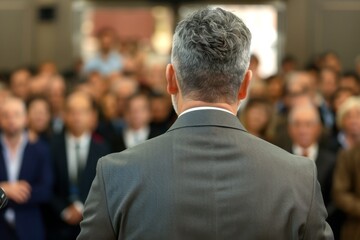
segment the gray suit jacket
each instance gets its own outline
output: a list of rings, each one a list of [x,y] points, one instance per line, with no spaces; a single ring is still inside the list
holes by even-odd
[[[285,151],[247,133],[235,116],[221,111],[213,110],[201,110],[188,113],[180,117],[166,133],[145,143],[130,149],[104,157],[98,163],[97,174],[86,202],[79,240],[106,240],[110,239],[133,240],[205,240],[270,239],[282,240],[297,239],[333,239],[332,232],[325,220],[327,215],[316,176],[316,168],[313,161],[292,155]]]

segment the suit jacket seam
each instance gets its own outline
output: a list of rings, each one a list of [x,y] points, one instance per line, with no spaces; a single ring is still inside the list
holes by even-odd
[[[316,188],[315,184],[316,185],[317,178],[316,177],[316,166],[315,168],[313,164],[312,166],[313,166],[312,173],[313,171],[312,178],[313,176],[312,183],[313,181],[312,188],[313,186],[312,193],[309,208],[306,219],[305,228],[304,232],[303,239],[305,239],[308,227],[308,224],[311,212],[312,206],[314,201],[314,197]],[[312,163],[314,164],[316,163]]]
[[[104,177],[102,163],[102,161],[99,161],[99,165],[101,173],[101,179],[104,190],[105,197],[104,198],[105,203],[107,212],[107,216],[109,221],[110,222],[114,237],[116,237],[115,229],[114,228],[114,224],[111,217],[110,218],[110,213],[108,205],[108,200],[106,196],[107,196],[106,191],[106,187]]]

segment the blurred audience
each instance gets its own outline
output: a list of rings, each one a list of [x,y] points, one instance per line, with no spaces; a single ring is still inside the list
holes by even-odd
[[[330,215],[329,209],[331,201],[332,177],[336,158],[334,154],[319,144],[322,131],[322,126],[318,110],[314,105],[300,105],[293,108],[289,114],[288,132],[291,140],[285,149],[294,154],[309,158],[315,162],[317,167],[317,176],[320,183],[325,205]]]
[[[360,216],[360,178],[359,166],[360,156],[360,145],[358,140],[350,149],[345,150],[340,153],[338,157],[334,176],[333,193],[334,199],[336,203],[341,210],[345,212],[346,216],[346,220],[341,230],[340,239],[345,240],[351,239],[352,240],[356,240],[360,239],[360,224],[359,220]]]
[[[31,75],[30,71],[25,68],[22,68],[15,71],[11,74],[10,81],[10,89],[14,96],[21,98],[24,101],[26,101],[29,95],[30,88],[29,88],[32,75]]]
[[[84,73],[87,74],[93,72],[97,72],[104,76],[108,76],[116,72],[120,72],[123,66],[122,58],[118,51],[115,50],[116,35],[114,30],[110,28],[103,28],[98,34],[99,50],[97,54],[91,59],[85,63],[84,69]]]
[[[166,132],[174,122],[175,121],[177,116],[173,109],[171,101],[171,98],[167,95],[163,93],[152,93],[150,97],[150,104],[152,116],[151,127],[153,130],[161,134]]]
[[[336,120],[339,131],[337,135],[332,139],[333,141],[331,147],[337,151],[341,149],[347,149],[352,147],[360,136],[360,102],[359,97],[349,97],[345,102],[341,104],[337,112]]]
[[[256,136],[268,141],[272,142],[274,133],[273,116],[273,112],[270,104],[264,99],[257,99],[253,98],[248,101],[245,107],[240,114],[240,119],[247,131]]]
[[[339,87],[344,88],[352,89],[353,93],[356,95],[360,94],[360,79],[358,75],[354,72],[345,72],[341,77],[339,83]]]
[[[26,136],[26,144],[44,150],[32,155],[36,158],[47,154],[46,146],[50,144],[54,170],[48,172],[55,174],[54,197],[45,207],[47,239],[57,239],[61,240],[74,239],[79,229],[78,224],[81,219],[82,206],[95,173],[95,166],[98,158],[110,152],[120,151],[138,144],[167,131],[177,117],[173,110],[170,97],[166,92],[165,69],[170,57],[156,54],[148,41],[138,41],[134,39],[118,39],[115,30],[106,27],[97,32],[98,52],[89,60],[78,58],[70,69],[61,73],[55,63],[50,60],[32,68],[18,68],[8,74],[0,74],[0,108],[11,99],[16,98],[16,102],[27,102],[27,121],[23,122],[23,117],[19,116],[21,136]],[[329,221],[333,228],[337,240],[341,227],[342,217],[336,214],[333,198],[330,193],[333,168],[337,154],[341,152],[335,163],[339,166],[336,181],[346,183],[332,188],[346,196],[347,192],[356,196],[356,183],[351,182],[354,187],[348,188],[345,176],[355,176],[355,170],[347,167],[359,160],[355,150],[360,133],[360,111],[358,100],[360,93],[360,57],[355,59],[353,69],[344,72],[340,57],[337,53],[330,51],[318,55],[304,67],[300,66],[296,56],[286,55],[282,60],[278,71],[270,76],[260,76],[261,64],[258,57],[252,53],[250,67],[254,74],[246,101],[242,102],[239,117],[248,132],[298,155],[305,155],[316,162],[318,169],[318,177],[329,214]],[[1,218],[0,231],[4,231],[22,240],[22,232]],[[337,197],[338,207],[349,214],[349,221],[354,219],[345,197]],[[34,189],[31,178],[27,184],[18,185],[30,200]],[[38,210],[33,210],[34,214],[19,218],[19,224],[23,221],[38,221]],[[10,188],[11,201],[9,205],[13,211],[21,211],[14,198],[18,198]],[[6,168],[0,168],[0,185],[8,182],[5,173]],[[36,225],[34,230],[41,240],[44,233],[43,228]],[[0,130],[4,140],[7,133],[5,124]],[[40,179],[45,178],[40,170],[35,175]],[[355,239],[354,235],[344,235],[344,239]],[[7,148],[6,142],[1,141],[2,150]],[[45,189],[40,195],[49,196],[49,192]],[[0,123],[7,118],[0,117]],[[38,203],[31,206],[37,209]],[[359,234],[354,230],[350,234]],[[18,152],[24,151],[20,146]],[[348,181],[357,180],[352,177]],[[355,228],[354,221],[350,225]],[[308,153],[304,154],[304,148]]]
[[[338,239],[360,239],[360,226],[358,218],[360,213],[358,207],[360,203],[359,198],[360,190],[359,171],[358,164],[360,160],[360,156],[359,152],[360,146],[360,96],[348,98],[340,107],[337,115],[337,119],[339,127],[342,131],[338,136],[338,142],[341,148],[340,152],[338,156],[335,171],[333,178],[333,197],[337,205],[346,215],[345,222],[341,228],[341,237]]]
[[[47,143],[50,143],[51,137],[51,133],[50,124],[51,118],[50,105],[45,97],[38,96],[34,96],[28,100],[27,104],[28,114],[27,122],[28,132],[28,136],[30,141],[34,142],[40,139],[41,140]]]
[[[95,101],[87,94],[80,92],[70,94],[66,101],[64,114],[65,126],[65,131],[55,136],[52,142],[52,158],[54,166],[54,174],[55,178],[54,187],[54,197],[51,202],[51,214],[48,214],[48,234],[49,239],[75,239],[80,230],[79,224],[82,218],[83,205],[85,201],[93,179],[96,173],[96,166],[98,159],[110,152],[106,144],[101,138],[93,136],[94,120],[97,115]]]
[[[63,131],[63,126],[64,124],[63,119],[64,111],[66,96],[66,85],[64,79],[60,77],[56,77],[52,79],[44,93],[46,94],[49,104],[50,104],[52,120],[51,118],[51,130],[55,133],[59,133]]]
[[[153,129],[150,124],[151,120],[150,102],[149,97],[145,94],[140,92],[133,95],[127,98],[125,106],[125,113],[124,117],[125,121],[125,125],[115,142],[114,151],[121,151],[127,148],[135,146],[149,139],[157,136],[161,134]]]
[[[0,125],[2,131],[0,145],[1,152],[0,157],[0,187],[4,189],[10,201],[4,211],[0,211],[0,233],[1,239],[12,240],[22,240],[35,239],[40,240],[45,239],[44,228],[40,205],[50,199],[51,195],[52,179],[53,181],[49,152],[47,146],[40,141],[29,141],[28,137],[25,130],[26,122],[26,108],[24,102],[18,98],[8,98],[1,104],[0,115]]]

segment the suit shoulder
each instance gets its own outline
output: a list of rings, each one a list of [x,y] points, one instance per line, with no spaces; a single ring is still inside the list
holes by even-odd
[[[161,149],[165,148],[167,144],[170,144],[169,138],[166,136],[169,134],[164,134],[148,140],[143,143],[131,148],[126,149],[120,152],[112,153],[105,156],[102,160],[104,165],[115,166],[123,166],[131,164],[140,164],[144,162],[149,162],[149,158],[153,164],[156,159],[153,155],[158,155],[162,154]]]
[[[37,140],[36,142],[29,142],[28,147],[29,150],[33,152],[34,152],[38,153],[36,154],[45,155],[47,158],[49,154],[50,155],[50,148],[49,144],[41,140]]]
[[[265,169],[269,169],[275,172],[277,176],[285,175],[292,179],[291,174],[295,177],[304,178],[312,178],[314,173],[314,169],[316,169],[314,161],[303,157],[294,155],[283,149],[270,143],[249,134],[248,135],[245,140],[248,146],[245,150],[257,164],[261,164]]]

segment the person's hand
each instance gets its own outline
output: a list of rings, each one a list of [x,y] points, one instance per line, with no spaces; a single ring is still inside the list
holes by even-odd
[[[70,225],[76,225],[80,223],[82,219],[82,212],[77,208],[76,208],[75,204],[71,204],[71,205],[67,207],[64,211],[63,217],[64,221]]]
[[[7,195],[8,199],[12,200],[17,203],[20,204],[26,203],[29,199],[31,195],[31,187],[29,183],[25,181],[21,180],[20,181],[3,183],[0,185],[3,189]]]

